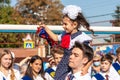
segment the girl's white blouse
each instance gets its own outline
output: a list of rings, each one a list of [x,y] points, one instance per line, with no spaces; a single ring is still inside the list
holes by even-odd
[[[3,80],[3,76],[6,80],[11,80],[10,77],[11,73],[12,75],[11,70],[9,70],[8,76],[5,76],[3,72],[0,71],[0,80]],[[21,80],[20,73],[18,70],[13,69],[15,76],[15,80]]]

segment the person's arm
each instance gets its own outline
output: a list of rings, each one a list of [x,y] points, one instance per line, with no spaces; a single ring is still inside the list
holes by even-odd
[[[21,66],[29,60],[31,59],[31,57],[28,57],[24,58],[24,59],[20,61],[19,66]]]
[[[84,68],[82,70],[82,75],[84,75],[88,73],[88,70],[91,65],[93,61],[92,59],[90,62],[89,61],[85,67],[84,65]]]
[[[52,32],[45,24],[41,23],[39,23],[39,27],[43,27],[48,34],[54,41],[58,41],[58,35]]]

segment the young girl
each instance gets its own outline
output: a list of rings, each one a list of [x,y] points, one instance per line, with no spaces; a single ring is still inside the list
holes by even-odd
[[[65,53],[61,61],[57,67],[55,78],[55,80],[64,80],[67,73],[69,72],[70,68],[68,66],[68,59],[70,55],[70,50],[74,44],[76,40],[77,41],[83,43],[84,43],[88,44],[91,40],[92,42],[92,38],[87,35],[83,32],[82,32],[78,29],[82,26],[88,30],[92,32],[93,32],[90,28],[89,24],[86,20],[83,15],[80,7],[74,5],[70,5],[66,6],[63,10],[63,27],[65,31],[62,31],[64,32],[60,35],[55,34],[44,24],[40,23],[39,26],[44,28],[44,29],[48,34],[54,41],[60,41],[61,48],[62,46],[65,49],[64,52]]]
[[[37,55],[33,56],[30,60],[30,61],[28,65],[28,67],[26,71],[25,76],[23,76],[22,80],[45,80],[44,76],[43,67],[43,63],[42,58]]]
[[[19,71],[15,70],[15,68],[14,70],[12,66],[13,64],[13,58],[11,54],[11,51],[9,50],[5,50],[7,49],[3,50],[0,54],[0,80],[20,80],[20,75]]]

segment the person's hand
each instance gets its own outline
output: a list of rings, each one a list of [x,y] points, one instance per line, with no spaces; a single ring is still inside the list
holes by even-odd
[[[51,66],[54,65],[55,62],[53,57],[51,55],[49,58],[48,56],[48,61]]]
[[[40,22],[38,24],[40,29],[41,28],[46,28],[46,25],[44,23]]]
[[[83,76],[88,73],[88,70],[83,68],[81,71],[82,71],[81,74]]]

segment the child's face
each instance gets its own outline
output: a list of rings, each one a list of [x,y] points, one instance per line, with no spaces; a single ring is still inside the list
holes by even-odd
[[[74,33],[75,29],[76,31],[77,24],[74,23],[76,22],[71,21],[68,17],[64,17],[63,20],[63,27],[67,34],[68,33],[72,33],[70,34]]]
[[[0,62],[1,65],[0,66],[4,67],[4,68],[8,69],[12,63],[12,58],[10,54],[5,54],[1,59],[1,64]]]
[[[63,56],[63,54],[58,54],[56,53],[54,54],[55,64],[58,65],[61,60]]]
[[[105,60],[106,61],[102,61],[101,64],[101,68],[102,72],[106,72],[109,71],[111,64],[109,61]]]

